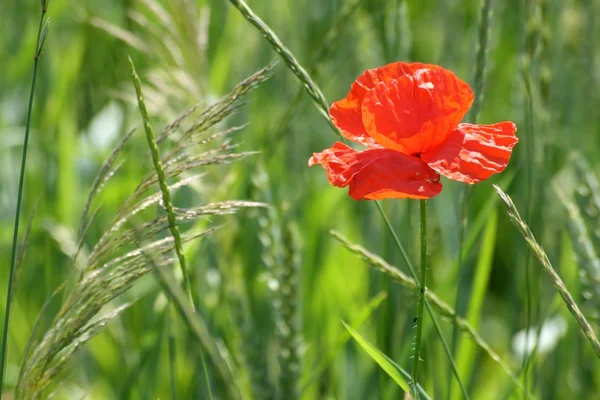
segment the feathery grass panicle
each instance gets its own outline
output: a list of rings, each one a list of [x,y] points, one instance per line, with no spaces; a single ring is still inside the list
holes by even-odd
[[[498,186],[494,185],[495,190],[506,205],[508,214],[511,220],[519,232],[520,232],[530,248],[533,254],[540,262],[545,272],[546,272],[555,288],[558,292],[569,310],[578,323],[582,331],[586,337],[595,353],[600,359],[600,343],[597,338],[595,333],[586,318],[582,313],[558,274],[554,269],[544,250],[537,242],[533,234],[526,223],[521,218],[518,211],[511,198],[504,192]]]
[[[234,200],[207,204],[185,209],[172,207],[172,221],[165,215],[143,223],[138,236],[135,229],[121,229],[127,221],[142,210],[161,201],[164,192],[146,193],[158,180],[151,178],[157,174],[148,173],[134,192],[125,202],[105,232],[91,249],[89,257],[82,258],[82,273],[68,293],[48,330],[39,337],[32,337],[24,357],[15,393],[17,398],[38,398],[43,396],[46,388],[63,369],[73,354],[111,319],[116,317],[125,308],[118,306],[103,317],[98,317],[106,306],[127,290],[140,278],[152,270],[155,264],[160,266],[161,270],[176,263],[178,259],[171,256],[177,249],[177,243],[173,236],[163,237],[171,225],[217,215],[232,214],[244,208],[265,207],[263,203]],[[212,123],[201,130],[190,130],[190,135],[195,145],[184,148],[165,166],[164,175],[168,178],[176,178],[202,165],[221,164],[241,158],[236,154],[225,154],[233,147],[229,145],[222,146],[217,150],[197,151],[203,142],[200,136],[211,138],[208,129],[230,114],[216,111],[204,115],[213,119]],[[206,327],[190,311],[179,304],[178,308],[191,330],[208,351],[209,356],[221,379],[234,392],[235,374],[231,373],[219,349],[214,345]],[[186,232],[180,235],[180,245],[214,232],[215,228],[210,227],[199,232]],[[113,175],[108,171],[114,155],[120,151],[122,141],[101,169],[99,182],[104,182]],[[186,186],[200,176],[193,174],[180,179],[166,189],[170,191]],[[228,97],[229,110],[236,106],[236,101],[246,90]],[[191,122],[186,118],[179,122],[195,126],[197,121]],[[92,188],[91,199],[100,186],[96,184]],[[149,263],[147,255],[151,251],[154,263]],[[225,136],[215,134],[211,140],[221,139]],[[182,302],[180,296],[176,296],[175,304]],[[175,289],[167,285],[172,293]],[[231,398],[241,398],[232,394]]]
[[[160,142],[180,128],[184,133],[175,141],[172,149],[162,159],[167,179],[174,179],[185,173],[198,167],[228,163],[239,160],[252,154],[251,152],[239,153],[229,153],[234,147],[226,142],[214,150],[195,151],[200,147],[217,139],[223,139],[237,130],[230,129],[212,134],[210,133],[213,127],[236,111],[241,105],[244,96],[270,77],[273,64],[269,64],[235,86],[233,90],[222,99],[202,111],[196,118],[193,114],[198,106],[191,107],[166,126],[162,131]],[[101,261],[110,256],[112,245],[119,240],[123,240],[123,236],[115,235],[120,229],[132,216],[160,200],[160,195],[154,194],[145,197],[146,192],[158,182],[157,173],[148,173],[142,180],[133,193],[124,203],[90,253],[89,269],[101,266]],[[189,184],[193,178],[188,177],[169,187],[170,191]],[[252,205],[244,203],[243,207]],[[123,244],[131,243],[129,239]]]
[[[137,128],[132,128],[127,132],[115,147],[109,156],[101,166],[93,182],[80,219],[80,225],[78,231],[78,236],[80,240],[83,236],[83,232],[88,224],[88,216],[92,201],[102,190],[105,184],[117,171],[121,164],[119,164],[113,168],[113,167],[118,156],[122,151],[129,140],[135,132]]]
[[[449,305],[439,298],[435,293],[430,290],[425,290],[425,296],[440,315],[447,318],[463,332],[495,362],[499,365],[521,391],[525,390],[520,382],[509,366],[502,359],[468,322],[463,318],[457,315],[456,311]],[[329,233],[347,249],[376,269],[388,276],[402,286],[412,291],[417,291],[419,287],[415,280],[407,275],[397,268],[389,264],[380,257],[374,254],[360,246],[351,242],[339,232],[332,231]]]

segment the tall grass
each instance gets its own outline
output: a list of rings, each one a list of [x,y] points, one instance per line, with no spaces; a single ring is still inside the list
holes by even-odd
[[[6,3],[0,14],[0,234],[0,253],[9,255],[24,127],[31,131],[21,215],[39,202],[16,251],[3,395],[8,398],[212,398],[397,399],[408,389],[410,367],[417,361],[420,398],[594,398],[600,387],[596,339],[598,298],[597,169],[599,160],[595,106],[598,25],[595,2],[536,1],[526,12],[522,2],[440,2],[308,0],[304,2],[157,0],[109,2],[51,3],[53,24],[38,73],[31,124],[27,123],[27,96],[31,80],[31,53],[38,36],[39,2]],[[428,201],[427,257],[421,257],[418,204],[407,201],[354,202],[306,165],[307,157],[338,139],[327,115],[330,102],[344,97],[355,78],[364,70],[399,60],[441,64],[472,84],[476,97],[468,122],[516,121],[520,140],[506,173],[468,189],[444,180],[444,192]],[[426,258],[428,263],[421,321],[421,356],[414,360],[416,302],[423,279],[412,264]],[[136,61],[148,118],[141,118],[126,55]],[[149,151],[146,126],[153,128],[155,151]],[[275,56],[281,61],[245,80]],[[555,320],[569,329],[548,332]],[[0,280],[6,288],[10,275],[7,267]],[[154,154],[165,173],[159,180]],[[491,184],[501,187],[506,195],[498,196]]]
[[[2,339],[2,343],[0,349],[0,397],[4,386],[4,379],[6,360],[6,356],[10,318],[12,307],[12,303],[15,291],[15,278],[17,263],[18,251],[19,229],[23,197],[26,165],[33,108],[33,104],[39,60],[42,53],[49,26],[49,19],[45,19],[47,11],[47,0],[42,0],[41,5],[41,12],[35,48],[32,78],[28,104],[26,122],[21,160],[21,166],[20,170],[14,224],[9,271],[8,286],[6,292],[6,303]]]

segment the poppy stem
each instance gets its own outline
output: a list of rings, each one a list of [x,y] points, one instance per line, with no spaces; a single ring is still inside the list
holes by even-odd
[[[421,264],[419,286],[417,305],[416,330],[416,336],[414,348],[414,352],[412,370],[412,383],[413,395],[415,399],[419,399],[419,393],[417,389],[418,381],[418,369],[421,358],[421,347],[423,324],[427,269],[427,204],[426,200],[420,200],[420,225],[421,247]]]

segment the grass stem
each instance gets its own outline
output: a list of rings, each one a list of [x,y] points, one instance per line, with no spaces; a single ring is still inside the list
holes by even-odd
[[[14,295],[15,268],[17,255],[19,227],[23,195],[27,154],[30,132],[32,109],[40,55],[42,48],[40,39],[42,36],[42,32],[47,30],[47,24],[44,29],[44,20],[47,9],[45,2],[42,2],[42,12],[40,18],[35,51],[34,62],[31,86],[29,97],[27,116],[20,171],[13,235],[11,252],[11,256],[5,313],[1,347],[0,350],[0,396],[1,398],[3,389],[8,335],[12,302]]]

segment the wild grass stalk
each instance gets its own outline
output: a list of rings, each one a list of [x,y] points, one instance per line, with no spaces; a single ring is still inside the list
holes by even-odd
[[[12,302],[15,292],[15,279],[18,251],[19,223],[20,225],[21,210],[23,198],[27,153],[29,142],[33,101],[35,90],[39,60],[42,53],[49,26],[49,19],[45,19],[48,4],[48,0],[41,0],[41,13],[39,23],[34,57],[33,70],[27,112],[25,132],[23,144],[16,207],[13,232],[8,282],[4,321],[2,339],[2,343],[0,349],[0,398],[4,387],[4,379],[7,349],[8,345],[8,336],[12,306]]]
[[[291,71],[297,76],[312,99],[320,112],[334,132],[341,136],[338,129],[332,122],[328,113],[329,105],[322,92],[302,65],[297,60],[293,54],[281,41],[269,26],[253,12],[243,0],[229,0],[231,4],[237,8],[245,18],[259,30],[272,47],[280,56]]]
[[[308,73],[313,79],[317,79],[320,75],[319,66],[331,52],[335,47],[335,43],[341,36],[345,29],[349,24],[352,18],[360,7],[362,0],[353,0],[346,3],[340,13],[335,19],[330,30],[325,34],[324,38],[315,50],[311,59],[310,65],[307,69]],[[290,104],[277,123],[273,133],[274,137],[267,144],[271,150],[266,152],[266,156],[278,154],[274,150],[284,137],[292,118],[298,111],[304,90],[303,87],[299,87]]]
[[[169,231],[170,223],[168,216],[161,216],[140,225],[140,229],[123,229],[123,226],[145,209],[160,202],[164,195],[161,191],[147,194],[158,182],[157,174],[148,172],[131,196],[126,199],[114,218],[88,254],[81,253],[82,273],[66,294],[60,310],[43,336],[33,335],[24,356],[15,392],[16,398],[39,398],[64,368],[66,364],[79,349],[111,320],[125,310],[128,306],[117,306],[111,311],[101,314],[102,310],[152,269],[154,264],[148,262],[147,253],[152,253],[156,264],[165,269],[178,261],[171,256],[176,250],[175,239],[171,236],[163,237]],[[163,156],[164,176],[162,180],[180,178],[166,190],[170,191],[190,185],[199,175],[195,175],[179,178],[183,174],[187,174],[199,166],[222,164],[241,158],[239,154],[229,154],[233,146],[226,143],[212,150],[196,151],[199,146],[226,135],[207,132],[216,124],[238,109],[241,96],[268,77],[268,68],[254,75],[236,87],[233,92],[207,109],[198,116],[188,114],[176,123],[185,133],[173,143],[175,151],[167,163]],[[230,214],[247,207],[265,207],[262,203],[240,201],[224,201],[185,209],[172,207],[176,224],[194,221],[210,216]],[[235,398],[235,375],[227,372],[228,368],[211,339],[207,329],[196,320],[189,321],[195,314],[188,300],[184,300],[188,308],[181,309],[202,345],[206,347],[217,372]],[[214,227],[198,232],[187,232],[180,236],[181,245],[213,232]],[[187,141],[188,146],[181,146],[181,140]],[[82,221],[81,226],[90,224]],[[176,296],[177,301],[181,301],[180,296]],[[122,148],[121,142],[117,147]]]
[[[141,83],[134,66],[133,61],[129,58],[130,66],[134,85],[137,95],[138,105],[142,118],[148,144],[152,155],[152,159],[162,196],[162,204],[167,214],[169,229],[174,241],[176,254],[179,262],[183,277],[183,287],[187,294],[191,305],[195,309],[191,288],[190,280],[185,258],[183,252],[181,236],[177,225],[176,218],[166,178],[165,170],[162,163],[159,151],[144,99]]]
[[[554,269],[550,261],[543,248],[539,245],[529,227],[523,220],[520,215],[510,196],[503,192],[498,186],[494,185],[495,190],[506,205],[508,214],[511,220],[517,229],[522,235],[533,254],[538,260],[567,307],[569,311],[578,323],[582,331],[596,354],[600,359],[600,344],[594,331],[574,300],[558,274]]]

